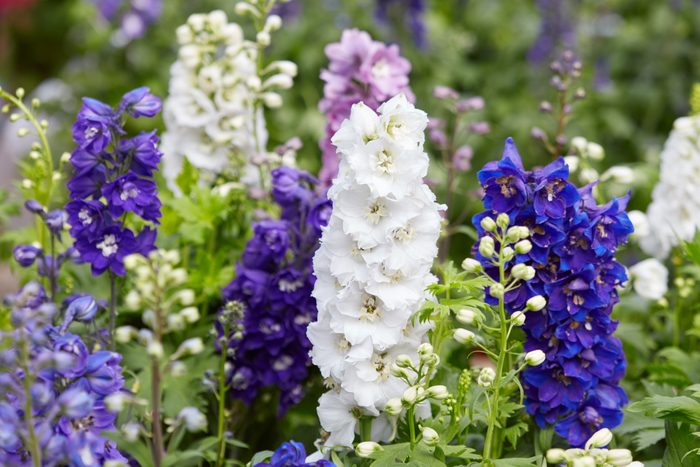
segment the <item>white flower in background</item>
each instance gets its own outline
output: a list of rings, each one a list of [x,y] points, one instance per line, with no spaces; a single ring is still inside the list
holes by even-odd
[[[177,39],[180,46],[178,60],[172,65],[169,95],[164,104],[164,117],[166,128],[161,146],[164,156],[163,174],[172,186],[182,167],[184,157],[194,166],[210,176],[226,171],[250,184],[257,183],[257,170],[253,163],[256,158],[275,158],[274,153],[267,153],[267,132],[261,102],[270,107],[281,106],[281,97],[275,91],[289,88],[296,73],[296,65],[288,61],[271,62],[260,74],[257,66],[258,43],[246,40],[239,24],[229,22],[225,12],[217,10],[207,14],[196,14],[189,17],[188,22],[177,29]],[[271,14],[264,28],[272,30],[277,17]]]
[[[427,116],[399,95],[386,102],[376,113],[363,104],[357,104],[333,139],[341,157],[339,173],[328,193],[334,204],[332,217],[321,238],[321,246],[314,257],[314,271],[317,278],[313,294],[317,301],[318,321],[309,325],[307,334],[313,345],[311,357],[333,389],[321,397],[318,412],[322,427],[331,434],[326,445],[351,445],[358,427],[357,420],[362,415],[373,415],[372,432],[374,441],[389,440],[393,435],[395,421],[380,413],[389,400],[401,397],[408,385],[392,374],[392,367],[400,354],[417,360],[417,347],[425,340],[429,325],[410,325],[410,319],[426,299],[425,287],[436,280],[429,272],[437,252],[436,244],[440,230],[440,206],[436,204],[434,195],[423,182],[429,161],[423,149]]]
[[[684,240],[691,240],[700,226],[700,190],[697,185],[700,178],[700,116],[678,118],[661,154],[660,180],[653,191],[652,201],[647,210],[650,230],[649,234],[640,238],[640,246],[649,254],[661,259],[667,257],[671,249]]]
[[[628,212],[628,216],[633,225],[634,229],[632,236],[638,238],[642,238],[647,236],[651,233],[651,228],[649,224],[649,220],[647,216],[644,212],[637,210],[633,210]]]
[[[194,432],[204,430],[207,426],[207,420],[204,414],[195,407],[183,407],[176,418],[183,423],[187,431]]]
[[[650,258],[637,263],[629,268],[629,270],[635,292],[642,297],[651,300],[659,300],[664,297],[668,289],[668,279],[669,273],[666,267],[658,260],[654,258]]]
[[[635,180],[635,174],[633,169],[627,166],[617,165],[618,166],[613,166],[606,170],[601,176],[601,181],[609,181],[620,184],[625,185],[632,184]]]

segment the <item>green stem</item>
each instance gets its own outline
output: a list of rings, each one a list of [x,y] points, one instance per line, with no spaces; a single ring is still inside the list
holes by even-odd
[[[21,343],[22,353],[21,364],[24,375],[22,382],[24,392],[25,420],[27,424],[28,436],[28,449],[32,459],[32,463],[34,467],[41,467],[42,462],[38,439],[35,432],[32,403],[31,387],[32,385],[32,375],[28,366],[29,352],[27,337],[23,329]]]
[[[491,407],[489,414],[488,427],[484,447],[483,456],[484,460],[489,460],[493,454],[494,446],[494,436],[498,414],[501,387],[501,382],[503,375],[503,371],[508,352],[507,350],[508,336],[507,320],[505,310],[504,297],[500,297],[498,306],[500,325],[500,332],[499,339],[500,343],[497,363],[496,374],[493,386],[494,392]],[[503,259],[502,252],[499,252],[499,282],[505,285],[505,262]]]
[[[217,429],[219,446],[218,446],[216,466],[219,467],[223,465],[225,457],[226,451],[225,435],[224,431],[225,427],[225,417],[227,386],[225,380],[225,366],[227,357],[226,350],[222,345],[219,367],[219,387],[218,410],[218,418]],[[224,331],[224,336],[228,336],[229,332],[228,325]]]
[[[114,273],[110,271],[109,273],[110,287],[109,317],[109,322],[108,327],[110,347],[111,350],[114,351],[116,346],[115,338],[114,334],[116,325],[116,302],[117,298],[116,281],[116,277]]]
[[[681,303],[681,299],[679,298],[674,308],[673,319],[673,346],[679,348],[680,348],[681,338],[681,314],[682,308]]]
[[[46,182],[47,195],[44,200],[39,200],[50,209],[49,202],[50,201],[53,188],[53,157],[44,128],[41,125],[36,118],[20,99],[4,91],[0,90],[0,96],[9,101],[22,111],[26,117],[34,127],[40,140],[43,154],[44,153],[49,173]]]
[[[366,416],[362,416],[360,420],[360,429],[361,441],[371,441],[371,435],[372,417]]]
[[[153,466],[160,467],[165,454],[164,443],[161,421],[161,384],[162,380],[160,362],[159,357],[153,355],[151,365],[151,396],[152,430],[152,452]],[[155,304],[154,308],[155,322],[153,338],[157,343],[162,343],[163,317],[163,311],[161,307],[162,299],[162,292],[156,279],[154,292]],[[154,270],[155,276],[158,277],[158,271]]]
[[[410,443],[411,449],[413,449],[416,443],[416,439],[415,416],[414,417],[415,408],[412,404],[407,410],[407,413],[406,417],[409,429]]]

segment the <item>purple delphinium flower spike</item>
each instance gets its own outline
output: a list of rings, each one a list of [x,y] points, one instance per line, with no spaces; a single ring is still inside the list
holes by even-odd
[[[401,56],[397,45],[389,45],[373,40],[368,33],[354,29],[343,31],[340,42],[326,45],[325,54],[329,59],[329,67],[321,71],[321,78],[324,82],[324,96],[319,104],[319,108],[326,116],[326,136],[321,140],[320,145],[323,155],[323,164],[319,175],[322,187],[328,187],[337,173],[339,161],[335,148],[331,142],[331,138],[338,130],[343,120],[349,117],[352,105],[361,102],[375,110],[385,101],[402,92],[412,103],[415,99],[409,85],[408,75],[411,69],[411,63]]]
[[[526,172],[513,142],[509,137],[502,159],[497,162],[490,162],[477,174],[484,192],[483,202],[487,210],[475,216],[473,222],[481,236],[485,233],[480,224],[481,219],[507,213],[514,225],[528,226],[533,247],[529,253],[516,256],[517,262],[533,266],[536,270],[536,278],[507,293],[505,298],[508,312],[522,311],[530,297],[541,295],[547,299],[547,306],[539,311],[529,311],[523,328],[526,336],[525,351],[542,349],[548,357],[542,365],[527,368],[521,376],[526,398],[526,408],[540,426],[553,425],[556,432],[574,446],[581,446],[599,429],[616,427],[622,420],[622,406],[627,403],[627,398],[619,383],[625,372],[626,362],[621,343],[613,334],[618,324],[610,318],[614,305],[619,301],[617,288],[626,281],[625,269],[614,259],[615,250],[626,241],[633,228],[625,211],[627,196],[598,207],[591,194],[592,184],[579,190],[568,179],[568,168],[561,158],[540,169]],[[477,252],[476,257],[488,268],[488,263]]]
[[[573,49],[576,42],[576,30],[571,11],[575,7],[574,2],[566,0],[537,0],[537,8],[540,15],[540,30],[536,39],[528,53],[528,59],[533,63],[538,64],[551,59],[558,49]]]
[[[302,385],[308,374],[310,342],[306,336],[307,324],[316,318],[316,305],[311,293],[315,279],[312,273],[312,258],[317,247],[322,227],[326,225],[332,207],[324,195],[318,195],[314,189],[318,181],[307,173],[282,166],[272,172],[272,196],[282,210],[280,220],[264,220],[254,225],[253,236],[246,245],[234,280],[224,288],[223,295],[226,302],[237,301],[243,305],[242,338],[231,340],[230,346],[234,351],[230,381],[233,396],[251,404],[263,387],[275,386],[280,389],[279,413],[284,414],[289,407],[299,402],[303,395]]]
[[[146,221],[156,224],[161,216],[160,203],[154,178],[154,173],[162,156],[157,147],[158,139],[155,132],[142,133],[129,138],[124,129],[122,119],[127,115],[134,117],[151,117],[157,114],[161,107],[159,99],[150,93],[149,88],[141,87],[125,94],[117,110],[93,99],[86,98],[74,126],[74,138],[78,146],[70,160],[74,169],[74,175],[67,184],[71,201],[66,206],[67,217],[75,247],[82,261],[90,263],[94,276],[109,271],[118,275],[124,275],[123,259],[130,254],[137,253],[148,254],[154,247],[155,231],[147,227],[137,234],[130,229],[126,223],[129,215],[135,215]]]
[[[92,354],[79,336],[68,332],[64,323],[54,327],[52,322],[57,311],[40,284],[30,281],[16,294],[8,296],[5,301],[12,309],[12,330],[0,332],[0,390],[4,396],[0,406],[0,465],[31,465],[34,454],[41,456],[41,465],[102,465],[109,460],[123,462],[128,461],[118,450],[114,442],[103,436],[103,432],[116,431],[116,414],[105,409],[105,397],[124,391],[124,382],[120,365],[121,355],[101,350]],[[72,301],[73,314],[84,317],[97,307],[91,297],[84,296]],[[26,402],[31,405],[35,432],[38,439],[35,446],[30,446],[26,413]],[[28,377],[32,383],[28,393],[23,384]]]

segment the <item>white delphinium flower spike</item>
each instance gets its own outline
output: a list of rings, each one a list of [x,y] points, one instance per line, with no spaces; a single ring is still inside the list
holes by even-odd
[[[652,193],[652,201],[647,210],[649,231],[647,235],[639,235],[640,245],[645,252],[660,259],[666,258],[672,248],[682,241],[692,240],[700,226],[700,191],[697,186],[700,175],[700,115],[678,118],[661,154],[660,178]]]
[[[389,440],[395,432],[395,419],[381,413],[388,401],[400,398],[409,385],[391,372],[398,356],[418,359],[417,347],[427,340],[428,325],[411,325],[411,318],[421,307],[426,298],[425,287],[436,280],[430,271],[437,252],[436,244],[440,230],[440,210],[445,208],[436,203],[434,195],[423,181],[428,169],[428,158],[423,149],[426,114],[409,103],[403,95],[398,95],[381,106],[376,113],[362,103],[353,106],[350,117],[332,139],[341,157],[339,173],[329,191],[333,204],[333,213],[314,259],[314,271],[317,278],[313,294],[317,302],[318,321],[309,325],[308,336],[313,345],[311,358],[334,388],[321,398],[318,411],[321,425],[331,435],[325,444],[351,446],[358,428],[358,419],[362,416],[373,416],[372,435],[375,441]]]

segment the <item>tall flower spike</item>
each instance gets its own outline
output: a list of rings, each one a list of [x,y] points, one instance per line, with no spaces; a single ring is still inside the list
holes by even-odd
[[[84,98],[82,107],[73,126],[73,137],[77,146],[70,159],[73,169],[73,176],[67,184],[71,201],[66,206],[71,235],[75,241],[75,247],[82,260],[91,264],[93,275],[99,275],[108,270],[117,275],[124,275],[124,258],[133,253],[148,254],[154,247],[156,232],[152,227],[145,227],[137,234],[128,227],[128,217],[132,214],[153,225],[159,223],[161,203],[158,196],[154,175],[162,156],[158,149],[158,138],[154,131],[141,133],[128,139],[123,123],[127,115],[134,117],[154,117],[160,110],[160,99],[149,92],[148,88],[141,87],[125,94],[116,110],[106,104],[90,98]]]
[[[80,337],[67,331],[70,320],[55,328],[52,322],[56,309],[41,286],[35,282],[29,282],[16,294],[7,297],[6,303],[12,308],[12,330],[0,332],[0,387],[4,398],[0,403],[0,465],[30,465],[32,460],[41,465],[101,465],[107,461],[124,462],[128,461],[117,449],[113,441],[103,437],[103,433],[116,430],[117,415],[106,408],[105,399],[111,395],[122,393],[124,380],[120,364],[121,354],[102,350],[90,352]],[[82,313],[92,308],[79,298],[70,303],[79,306]],[[81,319],[74,310],[68,319]]]
[[[514,224],[530,228],[530,247],[518,252],[515,262],[535,267],[536,277],[504,295],[509,313],[529,309],[523,328],[526,334],[525,351],[543,350],[547,358],[542,365],[527,368],[521,375],[526,396],[526,407],[540,426],[555,424],[555,431],[575,446],[581,446],[597,429],[617,426],[622,420],[622,407],[628,400],[619,383],[624,373],[626,364],[620,341],[612,335],[618,324],[609,317],[618,299],[617,289],[626,279],[624,268],[614,258],[614,253],[633,230],[625,209],[627,197],[598,206],[591,195],[592,185],[578,189],[568,181],[568,168],[561,157],[540,170],[525,171],[513,140],[508,138],[502,160],[488,163],[478,174],[484,193],[483,203],[487,210],[475,216],[473,222],[482,237],[486,226],[501,213],[506,213]],[[487,259],[477,254],[484,268],[492,275]]]
[[[318,412],[322,427],[331,434],[326,445],[352,445],[359,416],[377,417],[389,399],[401,396],[408,385],[390,373],[395,359],[403,353],[417,359],[416,347],[426,340],[427,325],[412,324],[411,320],[426,298],[425,287],[436,279],[429,273],[437,251],[436,243],[440,230],[440,205],[436,204],[434,195],[422,181],[428,170],[428,158],[423,150],[424,132],[427,122],[426,114],[413,106],[404,95],[398,95],[379,107],[378,114],[363,103],[356,104],[332,140],[341,157],[339,173],[328,193],[334,207],[329,224],[322,234],[321,245],[314,258],[314,272],[317,278],[313,294],[318,304],[318,320],[309,325],[308,336],[313,345],[311,356],[332,389],[321,397]],[[374,420],[371,436],[376,440],[388,440],[392,435],[392,420],[384,415]]]
[[[237,302],[243,305],[242,336],[226,336],[232,369],[229,382],[233,396],[250,404],[265,386],[277,386],[280,390],[279,414],[284,414],[289,407],[299,402],[304,395],[302,386],[308,375],[310,342],[306,336],[307,324],[316,319],[316,304],[311,294],[315,278],[312,273],[312,258],[317,247],[322,227],[326,226],[331,210],[331,202],[323,195],[319,196],[315,191],[317,180],[304,172],[286,167],[280,167],[272,171],[272,196],[281,208],[281,220],[264,220],[254,225],[254,233],[244,249],[235,279],[223,289],[223,295],[226,302]],[[221,335],[225,327],[221,322],[216,324]]]
[[[700,216],[698,208],[700,204],[700,194],[696,187],[698,173],[700,172],[700,115],[678,118],[661,154],[660,180],[653,191],[652,200],[647,211],[650,233],[640,238],[640,244],[644,251],[661,259],[667,257],[670,251],[681,240],[690,241],[700,227]]]
[[[163,150],[165,154],[164,175],[172,186],[182,168],[184,159],[212,179],[222,173],[251,185],[260,184],[257,165],[277,160],[275,153],[267,151],[267,132],[262,105],[272,108],[282,104],[282,99],[278,91],[292,86],[298,67],[291,61],[275,61],[260,69],[262,45],[245,39],[243,30],[238,24],[230,22],[224,11],[216,10],[206,14],[195,14],[177,29],[177,39],[180,46],[178,60],[172,65],[168,99],[165,104],[164,118],[167,130],[163,138]],[[279,25],[279,16],[270,15],[258,37],[269,37],[274,25]]]
[[[409,61],[400,56],[398,45],[389,45],[373,40],[368,33],[356,29],[344,30],[340,42],[327,45],[324,51],[329,60],[329,66],[321,72],[321,79],[325,82],[323,99],[319,102],[319,109],[327,116],[326,135],[319,143],[323,154],[323,164],[319,176],[324,186],[329,186],[337,174],[339,161],[331,138],[340,128],[343,121],[350,116],[350,112],[352,105],[361,102],[372,110],[376,110],[383,102],[402,92],[411,103],[415,99],[409,87],[408,74],[412,68]]]

